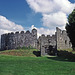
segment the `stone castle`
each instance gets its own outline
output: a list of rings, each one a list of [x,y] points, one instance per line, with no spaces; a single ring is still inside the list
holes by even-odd
[[[19,47],[24,47],[25,46],[26,47],[31,46],[35,48],[36,48],[37,44],[37,30],[35,29],[34,28],[30,34],[30,31],[26,31],[26,33],[23,32],[25,31],[21,31],[19,34],[19,32],[13,33],[14,32],[10,33],[1,35],[1,49],[4,50],[9,49],[7,50],[11,49],[15,49]]]
[[[73,46],[72,45],[68,36],[67,35],[66,31],[64,29],[63,31],[57,27],[56,26],[56,30],[55,35],[50,36],[50,35],[45,36],[43,33],[37,40],[37,31],[38,30],[34,29],[30,32],[31,31],[25,31],[27,32],[22,31],[19,33],[20,32],[12,33],[14,32],[10,33],[1,35],[1,49],[4,50],[15,49],[19,47],[25,47],[23,46],[28,47],[30,46],[34,48],[40,49],[41,55],[44,55],[42,56],[46,55],[51,54],[52,50],[54,54],[56,54],[58,49],[62,49],[61,50],[65,49],[69,49]]]

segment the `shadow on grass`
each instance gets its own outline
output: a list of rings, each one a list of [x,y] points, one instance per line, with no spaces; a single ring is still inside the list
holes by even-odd
[[[58,56],[56,57],[48,57],[46,58],[51,59],[59,61],[66,61],[75,62],[75,54],[71,53],[73,52],[64,51],[60,50],[62,51],[58,51]]]
[[[39,51],[33,51],[33,54],[37,56],[37,57],[41,56],[41,52]]]

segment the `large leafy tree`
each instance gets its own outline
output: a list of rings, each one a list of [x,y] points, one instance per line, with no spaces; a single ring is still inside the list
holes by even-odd
[[[68,23],[66,25],[66,30],[72,44],[73,49],[75,49],[75,8],[70,15],[69,13],[68,19]]]

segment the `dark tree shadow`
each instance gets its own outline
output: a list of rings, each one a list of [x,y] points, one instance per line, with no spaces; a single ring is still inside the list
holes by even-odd
[[[56,57],[48,57],[46,58],[51,59],[59,61],[66,61],[75,62],[75,54],[71,53],[73,52],[64,51],[60,50],[62,51],[58,51],[58,56]]]
[[[33,51],[34,52],[32,53],[38,57],[42,56],[41,55],[41,52],[39,51]]]

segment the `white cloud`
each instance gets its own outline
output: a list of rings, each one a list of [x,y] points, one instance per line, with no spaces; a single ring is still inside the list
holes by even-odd
[[[32,9],[36,12],[47,13],[52,11],[53,10],[52,1],[46,0],[26,0]],[[51,6],[50,7],[50,5],[51,5]]]
[[[1,34],[7,33],[10,32],[21,31],[25,29],[20,25],[16,24],[13,22],[9,20],[5,17],[0,15],[0,42],[1,40]]]
[[[35,29],[37,29],[37,26],[36,28],[33,24],[30,28],[30,30]]]
[[[5,17],[4,16],[0,16],[0,29],[2,29],[12,31],[16,31],[14,30],[18,31],[17,30],[19,31],[24,30],[22,26],[14,23],[15,22],[13,22],[9,20]]]
[[[42,15],[42,19],[43,25],[50,28],[50,29],[54,28],[54,30],[56,26],[60,27],[61,28],[65,28],[65,25],[67,21],[67,15],[71,13],[75,6],[75,3],[72,3],[68,0],[26,0],[30,7],[32,9],[37,13],[41,13]]]
[[[68,13],[70,13],[73,9],[73,8],[75,5],[74,3],[73,5],[70,1],[69,3],[69,0],[26,0],[30,7],[36,12],[45,13],[46,14],[47,13],[51,13],[61,11]]]
[[[53,35],[55,32],[55,30],[53,29],[49,30],[51,29],[46,29],[42,27],[37,29],[38,33],[37,32],[38,36],[38,37],[42,35],[41,34],[49,35]]]
[[[72,3],[68,0],[54,0],[55,4],[55,6],[56,8],[60,7],[59,11],[61,11],[67,14],[71,13],[75,6],[75,2],[74,4]],[[58,4],[58,7],[57,6]]]
[[[60,28],[64,26],[65,26],[65,25],[67,22],[67,18],[66,14],[62,12],[58,12],[58,13],[47,14],[43,14],[43,19],[42,17],[43,25],[53,29],[53,28],[57,27],[61,27]]]
[[[5,17],[0,15],[0,35],[4,33],[12,32],[17,31],[21,31],[25,29],[20,25],[16,24],[13,22],[9,20]]]
[[[37,37],[41,36],[43,34],[47,35],[51,35],[55,34],[55,29],[50,29],[52,30],[44,28],[43,27],[39,28],[38,28],[33,25],[31,26],[31,30],[35,28],[36,30],[37,28]]]

